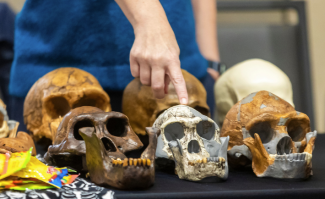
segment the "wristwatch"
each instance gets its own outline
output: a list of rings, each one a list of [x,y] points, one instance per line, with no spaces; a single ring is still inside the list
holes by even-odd
[[[226,64],[221,62],[211,61],[208,60],[208,67],[213,69],[219,72],[220,76],[221,75],[227,70],[227,68]]]

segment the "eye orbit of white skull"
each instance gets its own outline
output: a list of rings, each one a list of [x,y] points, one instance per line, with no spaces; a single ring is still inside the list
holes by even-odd
[[[275,65],[267,61],[260,59],[250,59],[239,63],[233,66],[224,73],[220,77],[214,86],[215,104],[216,104],[214,112],[215,112],[215,120],[218,124],[222,124],[226,115],[233,105],[234,105],[248,95],[254,92],[257,92],[262,90],[266,90],[276,95],[285,100],[289,103],[294,107],[293,100],[293,96],[292,85],[287,75],[280,69]]]
[[[217,124],[211,119],[203,115],[194,109],[190,107],[182,105],[177,105],[168,109],[159,116],[152,126],[161,129],[161,134],[159,135],[156,153],[156,158],[162,158],[176,161],[175,162],[175,169],[180,179],[185,179],[193,181],[198,181],[207,177],[216,176],[222,179],[227,179],[228,175],[227,150],[229,137],[224,137],[220,138],[220,130]]]

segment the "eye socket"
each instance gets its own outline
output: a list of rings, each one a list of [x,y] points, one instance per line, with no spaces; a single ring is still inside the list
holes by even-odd
[[[196,129],[198,134],[202,137],[208,140],[211,140],[215,134],[215,124],[208,121],[200,121],[197,125],[197,129]]]
[[[175,141],[184,137],[185,136],[183,127],[181,123],[177,122],[169,124],[164,128],[164,133],[167,140],[170,141]]]
[[[272,128],[270,124],[271,123],[265,122],[258,122],[260,123],[256,123],[249,131],[250,134],[253,138],[255,133],[257,133],[259,136],[262,142],[263,143],[267,143],[271,141],[275,133]]]
[[[83,140],[83,139],[79,133],[79,129],[85,127],[91,127],[95,128],[92,122],[92,121],[89,120],[89,119],[86,119],[79,121],[74,125],[74,129],[73,134],[75,139],[78,140]]]
[[[287,127],[287,131],[289,135],[294,142],[301,141],[304,139],[305,135],[304,128],[303,130],[302,123],[300,121],[296,120],[291,120],[293,121],[290,121]]]
[[[206,116],[209,116],[209,110],[200,106],[197,106],[193,107],[193,108],[202,114]]]
[[[127,132],[127,127],[126,129],[127,124],[127,120],[122,118],[111,118],[107,121],[106,126],[106,127],[108,131],[111,135],[119,137],[123,137],[126,136]]]
[[[54,119],[59,118],[60,115],[62,117],[70,111],[70,107],[68,101],[63,97],[53,97],[46,101],[44,105],[48,115],[52,118]]]

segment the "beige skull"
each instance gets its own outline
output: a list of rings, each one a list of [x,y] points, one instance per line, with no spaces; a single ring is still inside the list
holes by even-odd
[[[216,123],[211,119],[203,115],[194,109],[190,107],[182,105],[178,105],[167,109],[164,113],[159,116],[153,125],[153,127],[160,129],[161,133],[158,138],[157,151],[156,149],[157,166],[164,167],[173,159],[175,162],[175,169],[180,179],[185,179],[193,181],[198,181],[208,177],[215,176],[226,180],[228,176],[227,149],[229,137],[220,138],[220,130]]]
[[[34,84],[25,98],[24,107],[24,121],[29,131],[32,132],[33,138],[37,141],[43,137],[47,138],[51,140],[55,137],[56,131],[64,115],[74,108],[84,106],[91,106],[99,108],[104,111],[111,111],[110,103],[110,99],[109,97],[102,88],[96,78],[89,73],[76,68],[60,68],[46,74],[42,77]]]
[[[142,85],[139,79],[136,78],[125,88],[123,96],[123,113],[129,118],[131,126],[137,134],[146,135],[145,128],[153,125],[153,124],[160,114],[172,106],[179,105],[179,101],[173,85],[169,83],[168,94],[162,99],[156,99],[153,95],[151,87]],[[188,105],[189,106],[195,109],[204,115],[210,116],[209,108],[206,102],[206,93],[205,89],[199,80],[185,70],[181,70],[185,80],[189,98]]]
[[[221,125],[227,113],[231,108],[235,104],[246,96],[253,92],[257,92],[262,90],[266,90],[271,92],[277,95],[288,102],[293,106],[293,99],[292,86],[290,80],[287,75],[276,66],[270,62],[259,59],[250,59],[237,64],[225,72],[218,80],[215,84],[214,89],[216,104],[215,116],[215,120]]]
[[[310,121],[308,116],[295,110],[292,105],[268,91],[260,91],[247,96],[232,107],[226,116],[221,132],[221,136],[229,136],[230,138],[228,149],[228,161],[231,166],[245,166],[251,163],[254,173],[259,177],[292,178],[307,178],[311,175],[312,163],[311,165],[312,153],[317,132],[310,132]]]

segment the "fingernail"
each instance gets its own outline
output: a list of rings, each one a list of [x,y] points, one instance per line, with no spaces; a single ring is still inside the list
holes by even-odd
[[[186,98],[182,98],[181,100],[181,104],[186,105],[187,103],[187,102]]]

